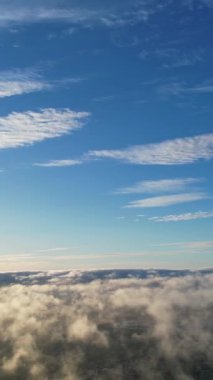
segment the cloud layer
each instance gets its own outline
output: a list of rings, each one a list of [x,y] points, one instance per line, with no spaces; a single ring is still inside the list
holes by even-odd
[[[212,275],[207,273],[203,275],[196,273],[182,277],[164,278],[156,276],[156,272],[150,270],[148,279],[113,279],[113,271],[110,278],[101,281],[97,279],[89,283],[78,283],[70,285],[70,281],[75,274],[71,272],[51,279],[48,284],[40,285],[36,284],[39,278],[37,274],[31,274],[31,284],[27,286],[18,284],[1,288],[0,299],[0,337],[1,341],[0,376],[6,380],[18,378],[32,380],[72,380],[93,379],[107,380],[112,379],[121,380],[125,378],[131,379],[160,380],[167,378],[174,380],[200,380],[201,378],[210,379],[213,373],[213,337],[211,325],[212,317],[212,290],[213,280]]]
[[[0,149],[10,148],[14,148],[32,144],[40,141],[61,136],[71,132],[82,127],[84,121],[90,114],[86,112],[76,112],[69,109],[61,109],[47,108],[49,109],[44,109],[39,112],[28,111],[21,113],[14,112],[4,117],[0,117]]]

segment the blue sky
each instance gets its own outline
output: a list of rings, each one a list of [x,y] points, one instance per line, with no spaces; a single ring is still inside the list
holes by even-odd
[[[213,230],[212,180],[213,136],[212,127],[213,63],[212,42],[213,22],[213,0],[151,1],[84,1],[24,0],[0,1],[0,181],[1,212],[0,217],[0,270],[20,270],[82,268],[140,267],[169,268],[200,268],[212,266]]]

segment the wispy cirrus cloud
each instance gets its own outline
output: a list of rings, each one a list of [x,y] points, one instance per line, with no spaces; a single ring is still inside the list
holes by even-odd
[[[65,0],[62,2],[55,0],[27,0],[19,0],[19,8],[16,0],[7,0],[9,1],[0,3],[0,27],[12,27],[25,24],[38,23],[64,22],[69,23],[75,26],[86,26],[102,25],[109,28],[114,27],[121,27],[127,25],[133,26],[142,22],[146,22],[154,15],[159,14],[171,8],[172,0],[165,0],[161,3],[157,0],[137,0],[131,1],[109,0],[106,2],[98,2],[94,0],[86,1],[70,2],[70,0]],[[180,4],[180,7],[192,9],[191,3],[183,0]],[[199,0],[199,2],[207,7],[211,7],[207,0]]]
[[[60,2],[56,0],[29,0],[19,0],[19,5],[17,8],[17,0],[0,1],[0,27],[12,27],[25,24],[51,22],[64,22],[82,26],[101,25],[108,27],[131,25],[135,25],[141,22],[146,22],[152,16],[170,8],[173,3],[169,0],[165,0],[159,3],[159,0],[138,0],[132,1],[126,0],[125,2],[108,0],[107,2],[87,1],[71,2],[67,0]],[[199,6],[211,8],[212,4],[211,0],[198,0]],[[193,10],[192,1],[183,1],[179,3],[181,7]]]
[[[175,179],[171,179],[151,180],[141,181],[130,187],[126,187],[118,189],[113,193],[118,194],[129,194],[134,193],[132,194],[141,193],[146,193],[167,192],[173,192],[185,190],[188,185],[195,184],[200,182],[203,180],[200,178],[173,178]]]
[[[75,77],[71,78],[63,78],[61,79],[48,81],[43,78],[42,75],[35,70],[31,69],[19,70],[21,69],[15,69],[8,71],[0,71],[0,98],[3,98],[17,95],[28,94],[28,93],[52,89],[56,87],[65,86],[78,83],[82,81],[82,78]]]
[[[177,81],[160,85],[157,89],[157,92],[162,95],[167,96],[172,96],[170,95],[177,96],[184,96],[191,95],[208,94],[213,93],[213,82],[212,80],[208,80],[200,83],[192,84],[191,85],[186,83],[186,82]]]
[[[43,22],[53,22],[58,20],[65,21],[75,21],[75,23],[79,23],[91,18],[95,16],[87,10],[82,11],[81,13],[79,9],[72,9],[65,7],[58,7],[55,1],[52,2],[52,6],[49,1],[37,1],[37,3],[30,1],[29,2],[21,1],[18,9],[14,1],[10,1],[9,4],[1,4],[0,7],[1,12],[0,15],[0,27],[7,27],[13,25],[18,25],[34,23]]]
[[[212,249],[213,247],[213,241],[193,241],[191,242],[186,242],[185,245],[187,247],[190,249],[199,249],[197,250],[202,249]]]
[[[101,24],[108,27],[115,26],[122,26],[128,24],[136,24],[141,21],[146,21],[149,16],[160,11],[164,6],[159,7],[157,0],[142,1],[144,2],[136,1],[133,5],[130,1],[122,2],[117,2],[109,0],[107,4],[90,1],[90,3],[82,1],[77,4],[70,4],[70,0],[66,0],[61,4],[55,0],[38,0],[36,3],[30,0],[28,1],[20,0],[18,9],[15,0],[10,0],[9,2],[0,4],[0,27],[6,27],[12,25],[16,25],[43,22],[48,22],[61,21],[84,26],[95,24]]]
[[[176,68],[192,66],[198,63],[203,62],[204,58],[204,53],[201,49],[183,50],[179,48],[168,46],[169,47],[162,46],[164,47],[160,47],[153,49],[143,49],[139,55],[139,58],[144,61],[153,60],[157,60],[162,67],[167,68]]]
[[[151,220],[155,222],[174,222],[185,221],[201,219],[213,218],[213,211],[198,211],[196,212],[185,213],[179,214],[173,214],[161,216],[157,216],[151,217],[148,219]]]
[[[24,81],[16,80],[12,81],[12,80],[7,81],[1,80],[0,83],[0,98],[9,97],[15,95],[20,95],[25,93],[29,93],[37,91],[45,90],[51,88],[51,85],[38,80],[37,82],[36,80],[30,81]]]
[[[160,246],[171,247],[180,247],[185,248],[191,250],[195,250],[212,249],[213,247],[213,242],[212,240],[208,241],[209,240],[204,240],[202,241],[192,241],[176,242],[166,243],[160,244]]]
[[[0,117],[0,149],[13,148],[25,146],[48,139],[54,138],[68,134],[82,127],[85,120],[90,114],[87,112],[77,112],[67,108],[63,109],[46,108],[48,109],[43,109],[38,112],[31,111],[21,112],[23,113],[14,112],[4,117]]]
[[[30,70],[20,70],[16,69],[9,71],[0,71],[0,98],[9,97],[15,95],[19,95],[32,92],[46,90],[50,89],[53,85],[42,79],[40,75],[34,71]]]
[[[88,157],[93,158],[106,158],[113,159],[133,164],[148,165],[173,165],[190,164],[202,160],[210,160],[213,156],[213,133],[206,134],[190,137],[179,138],[171,140],[167,140],[162,142],[143,145],[130,146],[129,148],[118,150],[93,150],[88,153]]]
[[[49,248],[36,250],[36,252],[40,253],[53,252],[67,251],[70,249],[67,247],[55,247],[53,248]]]
[[[70,166],[99,159],[111,159],[118,160],[125,163],[143,165],[176,165],[191,164],[203,160],[209,160],[213,158],[213,133],[211,133],[190,137],[178,138],[157,143],[131,146],[128,148],[117,150],[93,150],[86,153],[77,159],[52,160],[38,166],[50,167],[53,166]],[[157,182],[154,181],[140,182],[132,187],[119,189],[115,192],[122,193],[154,192],[154,188],[158,191],[172,191],[176,189],[184,188],[187,184],[202,181],[200,179],[187,178],[184,184],[184,179],[165,180]]]
[[[213,8],[213,0],[198,0],[197,3],[199,7],[199,8],[204,7]],[[190,8],[191,9],[193,9],[195,5],[194,1],[192,0],[184,0],[184,4]]]
[[[39,163],[35,163],[34,166],[45,167],[67,167],[79,165],[84,163],[84,160],[82,159],[67,159],[63,160],[51,160],[47,162]]]
[[[134,201],[128,203],[124,208],[144,208],[163,207],[178,204],[195,201],[201,200],[209,198],[208,194],[207,194],[200,192],[196,192],[194,193],[189,193],[175,194],[163,196],[152,197]]]

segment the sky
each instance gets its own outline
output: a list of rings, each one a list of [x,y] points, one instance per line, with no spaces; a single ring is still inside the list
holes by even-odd
[[[75,268],[182,268],[199,269],[213,266],[212,254],[213,246],[212,160],[213,156],[212,103],[213,88],[212,65],[213,0],[131,0],[86,1],[56,0],[0,0],[0,218],[0,271],[41,270]]]

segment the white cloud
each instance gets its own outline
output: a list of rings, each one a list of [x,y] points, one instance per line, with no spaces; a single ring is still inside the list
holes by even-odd
[[[0,98],[8,97],[14,95],[20,95],[24,93],[28,93],[36,91],[39,91],[50,88],[50,85],[47,84],[40,81],[27,81],[23,82],[19,81],[2,81],[1,79],[0,84]]]
[[[19,7],[17,7],[17,0],[9,0],[8,2],[0,3],[0,27],[13,27],[17,25],[46,22],[57,22],[57,21],[70,23],[75,26],[79,25],[84,27],[98,25],[102,25],[109,28],[117,26],[135,25],[141,22],[146,22],[153,14],[160,13],[170,4],[166,1],[160,5],[158,0],[138,0],[134,1],[126,0],[125,2],[109,0],[106,2],[98,2],[94,0],[75,2],[70,2],[70,0],[65,0],[62,2],[55,0],[37,0],[36,2],[33,0],[19,0]]]
[[[43,109],[39,112],[28,111],[21,113],[14,112],[4,117],[0,117],[0,149],[20,147],[48,139],[62,136],[82,127],[82,123],[90,114],[86,112],[76,112],[69,109],[59,109],[49,108],[47,109]]]
[[[82,22],[85,20],[92,18],[92,14],[86,10],[81,12],[77,9],[59,8],[54,7],[54,5],[44,1],[43,4],[38,1],[37,4],[32,2],[28,4],[23,2],[18,9],[15,5],[17,4],[11,4],[10,6],[2,5],[1,3],[0,10],[1,10],[0,17],[0,26],[5,27],[12,25],[27,24],[29,23],[57,21],[57,20],[72,21],[76,23]]]
[[[202,180],[199,178],[176,178],[174,179],[151,180],[143,181],[137,183],[131,187],[121,188],[115,191],[115,193],[119,194],[140,193],[145,193],[166,192],[171,192],[184,190],[187,186],[196,183],[200,182]]]
[[[198,212],[187,213],[179,214],[174,214],[162,216],[158,216],[150,217],[149,220],[152,220],[156,222],[173,222],[184,221],[195,220],[200,219],[213,218],[213,211],[207,212],[202,211],[198,211]]]
[[[15,70],[11,71],[6,71],[0,72],[0,98],[2,98],[11,96],[16,95],[38,91],[49,89],[52,87],[50,83],[48,83],[41,78],[38,74],[32,71],[28,70],[23,71],[19,70]]]
[[[64,78],[57,80],[52,81],[48,81],[44,80],[40,74],[36,70],[28,69],[22,70],[18,69],[14,69],[9,71],[0,71],[0,98],[8,97],[16,95],[20,95],[37,91],[48,90],[52,89],[56,86],[65,86],[78,83],[82,81],[82,78],[76,77],[72,78]]]
[[[148,165],[173,165],[188,164],[196,162],[200,160],[210,160],[213,156],[213,133],[205,134],[192,137],[179,138],[171,140],[167,140],[159,143],[148,144],[144,145],[131,146],[128,148],[120,150],[95,150],[88,153],[88,157],[99,158],[108,158],[122,161],[133,164]]]
[[[84,162],[83,158],[82,160],[78,159],[67,159],[63,160],[52,160],[47,162],[41,163],[35,163],[34,166],[45,167],[66,167],[79,165],[83,163]]]
[[[179,273],[170,277],[171,271],[164,277],[157,271],[146,272],[148,278],[135,278],[139,274],[129,271],[131,278],[120,278],[124,273],[109,272],[108,277],[98,272],[90,272],[90,282],[86,284],[89,272],[68,272],[64,275],[59,273],[51,277],[57,281],[48,283],[50,279],[50,273],[41,274],[36,278],[34,273],[29,277],[27,273],[23,282],[23,274],[5,275],[12,283],[1,288],[0,339],[2,354],[0,359],[1,367],[1,379],[16,378],[37,380],[50,379],[54,378],[62,380],[93,379],[116,379],[133,378],[132,374],[139,379],[155,379],[162,380],[168,377],[168,373],[175,380],[192,379],[198,368],[211,371],[213,355],[212,314],[212,293],[213,277],[211,273],[203,275],[196,272],[178,277]]]
[[[0,27],[13,27],[18,25],[42,22],[55,22],[59,21],[64,22],[68,22],[77,25],[90,26],[96,24],[103,25],[107,27],[130,25],[134,25],[141,22],[145,22],[153,15],[158,14],[170,8],[171,0],[164,1],[159,4],[158,0],[141,0],[131,1],[127,0],[123,2],[109,0],[105,2],[90,1],[72,2],[69,0],[65,0],[62,2],[55,0],[27,0],[18,0],[18,8],[17,5],[17,0],[0,1]],[[211,0],[200,0],[200,4],[206,7],[212,7],[212,3]],[[182,1],[182,7],[187,6],[192,11],[191,0],[189,1]]]
[[[59,4],[59,2],[54,0],[50,1],[46,0],[39,0],[35,2],[33,1],[19,1],[19,7],[17,8],[16,2],[10,0],[9,4],[0,4],[0,26],[5,27],[13,25],[25,24],[39,22],[51,22],[58,21],[71,22],[74,24],[90,25],[96,23],[102,24],[109,27],[116,25],[123,25],[131,23],[137,23],[142,20],[147,20],[150,14],[154,13],[159,9],[155,0],[150,3],[150,0],[142,3],[138,2],[133,6],[128,2],[125,4],[117,4],[111,1],[109,1],[107,5],[103,3],[98,4],[95,2],[86,3],[86,6],[79,3],[76,7],[75,3],[71,5],[69,1],[63,1],[63,4]]]
[[[164,196],[153,197],[135,201],[130,202],[128,205],[124,206],[126,208],[142,208],[161,207],[168,206],[187,202],[196,201],[209,198],[208,194],[202,193],[184,193],[182,194],[176,194]]]

